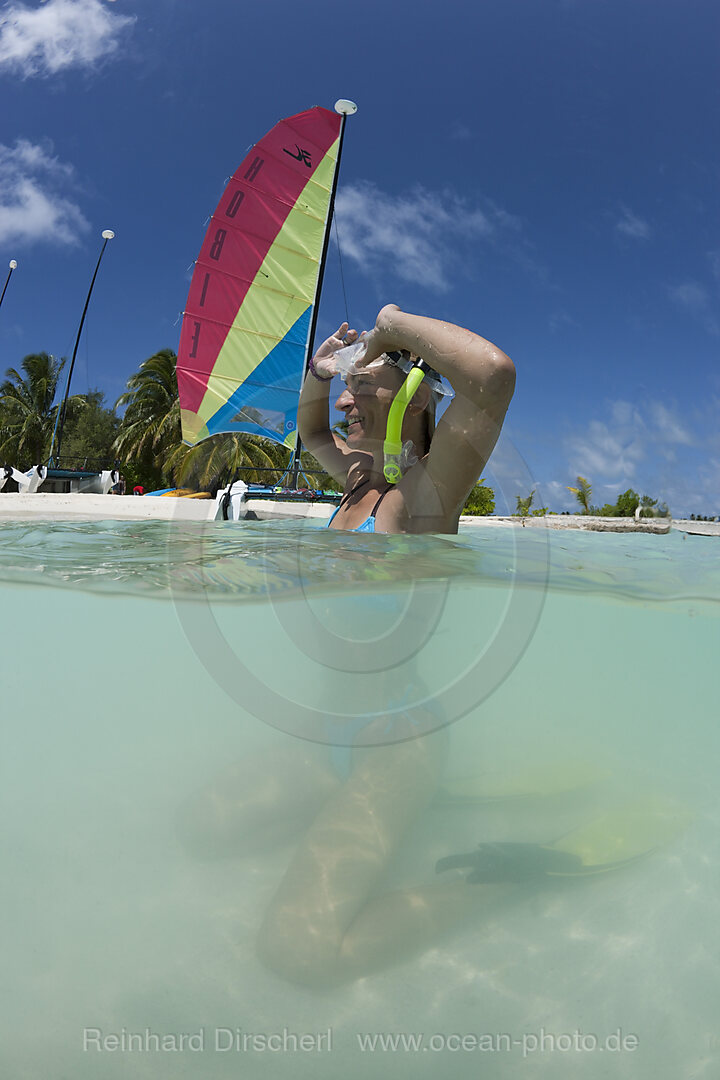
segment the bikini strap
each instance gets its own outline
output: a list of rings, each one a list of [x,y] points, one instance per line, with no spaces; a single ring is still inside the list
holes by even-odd
[[[382,492],[375,504],[371,512],[371,516],[374,518],[381,503],[384,498],[392,488],[393,485],[390,485]]]
[[[348,499],[370,481],[369,477],[357,484],[343,495],[337,507],[338,511]]]
[[[370,482],[368,478],[355,486],[342,497],[335,511],[336,514],[347,500],[361,488],[366,484]],[[371,512],[370,516],[374,517],[381,503],[385,496],[391,490],[393,485],[389,485],[380,495],[375,504]]]

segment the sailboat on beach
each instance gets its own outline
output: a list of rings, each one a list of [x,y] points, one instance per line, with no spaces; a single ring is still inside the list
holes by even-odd
[[[193,274],[182,325],[177,365],[183,441],[190,446],[219,433],[240,432],[263,436],[293,450],[287,473],[288,487],[297,490],[301,443],[296,429],[299,393],[313,346],[346,119],[357,110],[353,102],[340,100],[333,111],[319,106],[279,121],[249,152],[228,183],[208,227]],[[232,492],[224,492],[225,513],[234,501]]]

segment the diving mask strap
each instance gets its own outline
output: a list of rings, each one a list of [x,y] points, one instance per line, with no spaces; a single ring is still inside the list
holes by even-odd
[[[402,439],[402,428],[405,412],[430,367],[421,359],[417,359],[393,401],[389,410],[385,440],[383,445],[384,455],[384,477],[391,484],[396,484],[402,477],[401,461],[403,448]]]

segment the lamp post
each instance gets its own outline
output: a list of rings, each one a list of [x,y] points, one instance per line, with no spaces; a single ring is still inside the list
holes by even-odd
[[[17,267],[17,261],[13,258],[9,263],[9,271],[2,292],[0,296],[0,306],[1,306],[11,277],[13,272]]]
[[[66,415],[70,385],[82,331],[94,285],[108,241],[114,238],[115,234],[112,230],[107,229],[102,232],[103,242],[88,292],[77,333],[67,378],[65,391],[62,406],[58,413],[51,443],[49,463],[52,467],[53,460],[59,460],[61,443]],[[55,459],[53,459],[53,448],[55,444],[55,435],[57,431],[57,450]]]

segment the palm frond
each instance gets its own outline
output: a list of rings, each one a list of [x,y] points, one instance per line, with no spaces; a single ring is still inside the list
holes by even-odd
[[[590,513],[590,501],[592,493],[592,487],[588,479],[578,475],[577,479],[578,487],[574,487],[568,486],[568,490],[574,494],[586,513]]]

